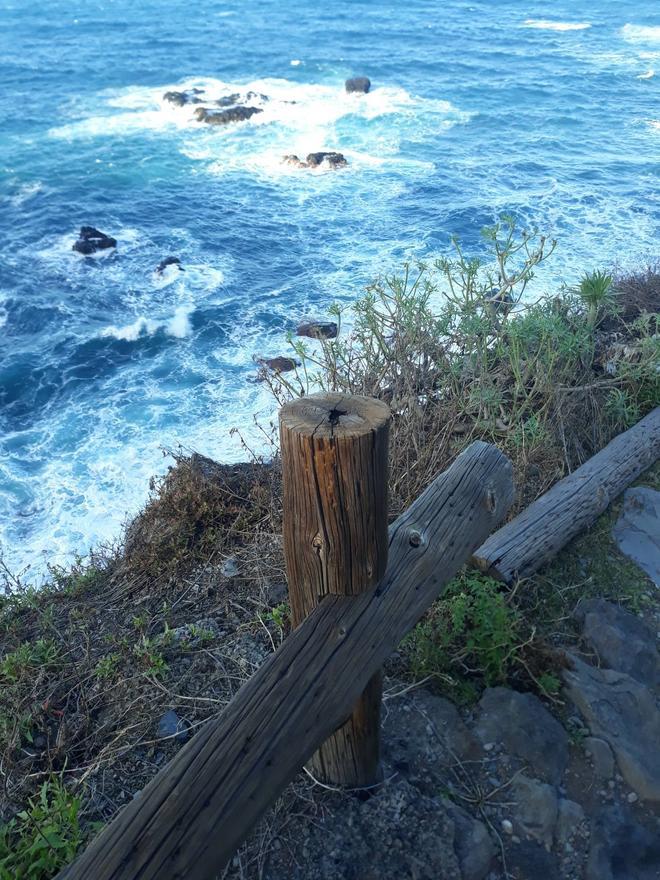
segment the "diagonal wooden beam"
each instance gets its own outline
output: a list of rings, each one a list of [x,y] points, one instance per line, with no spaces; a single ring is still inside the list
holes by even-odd
[[[214,880],[261,816],[325,739],[343,723],[369,680],[441,592],[444,586],[505,515],[513,500],[512,468],[508,459],[493,445],[476,441],[458,458],[389,529],[389,561],[385,576],[377,588],[353,597],[327,596],[249,680],[217,719],[210,720],[129,805],[105,828],[76,861],[57,876],[63,880]]]

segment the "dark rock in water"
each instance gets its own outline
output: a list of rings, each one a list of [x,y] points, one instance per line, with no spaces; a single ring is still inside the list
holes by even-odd
[[[338,152],[317,152],[308,154],[306,160],[308,167],[317,167],[323,163],[327,164],[334,168],[347,166],[348,162],[342,154]]]
[[[338,326],[335,322],[313,321],[308,322],[303,322],[299,324],[296,330],[296,335],[314,339],[329,339],[336,338],[338,334]]]
[[[660,837],[638,824],[631,814],[621,806],[617,805],[606,808],[597,816],[592,828],[591,843],[585,876],[586,880],[656,880],[660,874]]]
[[[83,226],[80,230],[79,238],[72,246],[73,250],[85,255],[89,255],[94,253],[99,250],[107,249],[116,247],[117,243],[116,239],[101,232],[93,227]]]
[[[211,125],[224,125],[235,122],[246,121],[256,114],[263,112],[260,108],[239,105],[224,110],[214,111],[204,107],[197,108],[194,115],[196,120]]]
[[[536,696],[517,692],[503,687],[487,688],[478,705],[478,718],[475,731],[484,743],[501,743],[508,752],[527,762],[542,779],[555,784],[559,783],[568,762],[568,735],[562,726],[550,713]]]
[[[228,107],[235,106],[240,100],[242,96],[238,93],[233,93],[232,95],[224,96],[214,102],[216,106],[223,107]]]
[[[650,688],[660,692],[660,657],[656,644],[656,634],[648,625],[635,615],[614,604],[601,599],[582,600],[576,609],[575,618],[583,624],[582,636],[597,654],[601,665],[625,673]]]
[[[351,93],[368,93],[371,87],[371,80],[367,77],[355,77],[345,80],[345,86],[346,92]]]
[[[507,291],[505,292],[497,288],[493,288],[485,294],[486,303],[489,309],[494,313],[502,312],[507,315],[514,303],[512,295]]]
[[[258,100],[258,101],[266,102],[269,100],[269,96],[251,91],[244,94],[238,93],[234,93],[227,96],[224,96],[214,102],[216,106],[223,107],[231,107],[236,105],[240,102]]]
[[[317,152],[308,154],[306,161],[302,161],[297,155],[293,154],[284,155],[282,161],[287,164],[299,168],[316,168],[320,166],[324,163],[333,168],[346,167],[348,163],[343,154],[336,152]]]
[[[660,492],[647,487],[636,487],[625,490],[623,510],[613,529],[613,536],[620,550],[640,566],[654,582],[660,588]]]
[[[587,721],[593,735],[607,741],[615,754],[619,769],[626,782],[641,798],[660,803],[660,763],[658,759],[658,744],[660,740],[660,711],[651,692],[636,680],[621,672],[589,666],[576,657],[570,656],[574,669],[563,671],[566,693]]]
[[[158,723],[157,734],[160,738],[173,738],[180,741],[185,741],[188,737],[188,730],[184,721],[178,716],[174,710],[169,710],[161,716]]]
[[[177,257],[170,256],[163,259],[156,268],[156,274],[162,274],[165,269],[169,266],[175,266],[181,271],[185,271],[181,264],[181,260]]]
[[[175,106],[182,107],[188,104],[197,104],[202,103],[202,99],[196,96],[204,93],[203,89],[194,88],[187,91],[172,91],[166,92],[163,96],[163,100]]]
[[[295,370],[301,363],[291,358],[279,356],[281,357],[267,358],[255,358],[255,363],[274,372],[279,373]]]
[[[291,166],[299,168],[308,168],[307,164],[300,159],[297,155],[293,154],[288,154],[282,157],[282,162]]]

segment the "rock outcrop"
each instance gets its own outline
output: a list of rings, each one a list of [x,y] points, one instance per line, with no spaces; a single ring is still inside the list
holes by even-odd
[[[238,105],[222,110],[212,110],[207,107],[198,107],[195,111],[194,116],[197,121],[212,125],[216,125],[221,126],[236,122],[241,122],[246,121],[256,114],[263,112],[260,108],[242,105]]]
[[[116,239],[90,226],[81,227],[78,240],[73,244],[72,249],[84,255],[90,255],[100,250],[114,248],[118,245]]]
[[[167,91],[163,96],[164,101],[178,107],[182,107],[191,104],[200,104],[204,100],[198,96],[204,94],[204,89],[194,88],[189,90],[179,91]]]
[[[255,362],[261,367],[276,373],[288,372],[296,369],[301,364],[293,358],[291,358],[280,356],[279,357],[269,358],[261,358],[255,357]]]
[[[305,337],[315,339],[332,339],[337,337],[338,333],[338,326],[335,322],[313,321],[301,322],[296,329],[296,336]]]
[[[364,76],[360,77],[356,77],[350,78],[345,81],[345,90],[349,93],[360,93],[365,94],[369,92],[371,87],[371,82],[369,78]]]
[[[621,773],[628,784],[640,797],[651,801],[660,802],[660,762],[658,758],[658,744],[660,740],[660,712],[652,693],[635,679],[624,673],[608,669],[599,669],[588,665],[576,657],[572,657],[573,670],[564,670],[563,675],[568,695],[587,721],[593,734],[606,741],[613,750]]]
[[[341,153],[333,151],[323,151],[308,154],[305,161],[301,160],[296,154],[288,154],[283,157],[283,163],[287,164],[300,168],[317,168],[323,165],[333,168],[347,167],[348,163],[344,155]]]
[[[639,565],[654,582],[660,588],[660,492],[648,487],[638,486],[625,490],[623,509],[613,529],[613,536],[621,551]]]
[[[170,266],[175,267],[180,271],[184,271],[181,261],[178,257],[168,256],[162,260],[156,268],[155,272],[160,275]]]
[[[524,694],[501,687],[486,690],[478,705],[478,718],[475,731],[483,743],[502,743],[508,752],[526,762],[540,778],[558,785],[568,762],[568,735],[560,723],[554,718],[537,697],[531,694]]]

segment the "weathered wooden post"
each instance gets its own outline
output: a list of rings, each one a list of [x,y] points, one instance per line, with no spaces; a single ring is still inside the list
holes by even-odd
[[[387,564],[388,534],[387,511],[389,408],[382,402],[364,397],[327,393],[305,397],[285,405],[280,412],[280,432],[284,490],[284,545],[293,627],[297,627],[327,594],[355,595],[373,588],[383,577]],[[310,771],[322,781],[349,787],[364,787],[380,782],[380,711],[382,691],[381,672],[375,673],[347,721],[320,748],[309,764]]]

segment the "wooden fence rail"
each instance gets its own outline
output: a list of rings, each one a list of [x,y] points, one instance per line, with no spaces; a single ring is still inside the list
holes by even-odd
[[[631,428],[615,437],[609,444],[569,475],[558,482],[548,491],[487,539],[474,555],[472,562],[483,571],[511,585],[519,578],[528,577],[555,556],[567,542],[592,524],[617,496],[660,457],[660,406],[653,410]]]
[[[492,445],[476,441],[411,506],[389,529],[389,559],[385,575],[375,588],[354,596],[327,595],[247,682],[217,719],[209,720],[128,806],[105,828],[76,861],[57,876],[65,880],[214,880],[267,808],[327,738],[345,722],[372,677],[470,555],[503,519],[513,500],[512,468],[507,458]]]

